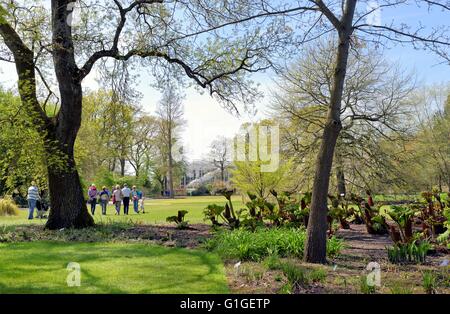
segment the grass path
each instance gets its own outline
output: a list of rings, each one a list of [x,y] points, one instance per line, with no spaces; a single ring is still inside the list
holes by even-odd
[[[72,243],[50,242],[0,244],[0,294],[5,293],[187,293],[229,293],[223,265],[217,255],[198,250],[179,249],[145,244],[115,243]],[[81,271],[81,285],[77,287],[69,287],[66,282],[70,271],[66,269],[69,262],[79,263]]]

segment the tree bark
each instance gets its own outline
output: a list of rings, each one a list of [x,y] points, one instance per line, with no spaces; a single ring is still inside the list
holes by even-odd
[[[121,177],[124,177],[125,175],[125,164],[126,160],[124,158],[120,158],[120,171]]]
[[[327,214],[328,210],[327,201],[330,173],[332,165],[334,152],[338,136],[342,128],[340,117],[340,111],[350,45],[350,37],[352,33],[352,23],[356,4],[356,0],[347,0],[345,10],[343,16],[338,26],[339,41],[333,77],[333,84],[327,118],[317,159],[313,186],[311,207],[307,231],[307,236],[304,254],[304,261],[314,263],[326,263],[327,221]]]
[[[22,103],[29,113],[36,128],[44,141],[44,145],[47,156],[47,166],[51,207],[48,221],[46,227],[52,229],[72,227],[80,228],[94,225],[93,219],[88,213],[85,202],[80,180],[75,166],[73,149],[76,136],[81,123],[82,92],[81,83],[78,79],[78,69],[75,63],[73,45],[70,27],[67,23],[67,8],[68,0],[52,0],[53,61],[60,92],[61,106],[57,116],[50,119],[42,109],[37,98],[35,73],[34,54],[24,43],[12,27],[6,22],[0,24],[0,33],[9,49],[14,56],[18,78],[18,87]]]
[[[84,195],[74,159],[74,143],[81,124],[82,106],[82,87],[79,79],[79,70],[75,61],[71,29],[67,21],[68,12],[67,8],[68,0],[52,0],[53,61],[60,91],[61,107],[56,118],[56,124],[49,136],[55,139],[55,147],[47,147],[47,154],[53,154],[55,150],[63,155],[66,160],[65,168],[49,164],[48,169],[51,208],[46,228],[55,229],[72,227],[77,228],[82,228],[94,225],[93,218],[89,215],[86,205]]]

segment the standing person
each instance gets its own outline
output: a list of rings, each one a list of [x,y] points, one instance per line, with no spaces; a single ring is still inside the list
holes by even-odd
[[[145,213],[144,204],[144,198],[143,193],[140,189],[139,191],[137,191],[138,200],[140,205],[140,211],[142,211],[142,213]]]
[[[98,192],[96,187],[95,184],[91,184],[90,188],[88,190],[88,196],[89,200],[88,202],[91,206],[91,214],[94,215],[95,213]]]
[[[109,202],[110,196],[109,192],[106,187],[105,185],[104,187],[103,185],[102,190],[99,195],[100,195],[100,202],[102,209],[102,215],[106,215],[106,212],[107,206]]]
[[[127,215],[128,215],[131,190],[129,189],[127,184],[125,182],[124,187],[122,190],[123,198],[124,210],[124,214]]]
[[[131,195],[133,202],[133,206],[135,213],[139,213],[139,200],[138,191],[136,190],[136,186],[133,186],[132,188]]]
[[[115,206],[117,216],[118,215],[120,215],[120,209],[123,196],[122,190],[121,190],[119,185],[118,184],[113,192],[113,203]]]
[[[29,214],[28,219],[33,219],[34,213],[34,209],[36,208],[36,204],[39,199],[40,201],[39,191],[34,180],[33,182],[32,180],[31,185],[28,189],[27,200],[28,200]]]

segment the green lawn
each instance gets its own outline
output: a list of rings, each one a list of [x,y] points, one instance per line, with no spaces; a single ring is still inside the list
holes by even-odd
[[[213,203],[224,205],[227,200],[222,196],[201,196],[197,197],[190,197],[175,199],[150,199],[145,202],[146,214],[135,214],[131,204],[128,217],[123,215],[123,205],[120,216],[115,215],[115,210],[113,206],[109,204],[106,217],[101,215],[101,207],[97,205],[95,217],[96,221],[102,221],[110,219],[114,221],[124,221],[129,220],[149,224],[165,224],[168,216],[176,215],[178,210],[188,210],[189,212],[185,218],[190,223],[204,223],[203,211],[206,206]],[[21,210],[20,215],[15,217],[4,217],[0,216],[0,225],[25,224],[31,223],[38,224],[44,224],[45,220],[35,219],[31,221],[27,220],[28,210]],[[242,207],[241,196],[233,196],[232,200],[236,210]]]
[[[46,242],[0,244],[0,294],[5,293],[199,293],[229,293],[223,265],[218,255],[198,250],[181,249],[142,244],[116,243],[68,243]],[[70,271],[66,269],[69,262],[79,263],[81,272],[80,287],[69,287],[66,282]]]

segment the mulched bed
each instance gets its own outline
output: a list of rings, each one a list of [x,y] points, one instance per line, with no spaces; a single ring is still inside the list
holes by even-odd
[[[44,230],[42,225],[25,225],[15,226],[10,230],[0,234],[0,242],[46,241],[66,241],[89,242],[114,241],[139,242],[151,242],[171,247],[195,248],[212,236],[210,232],[210,226],[203,224],[192,224],[189,229],[179,230],[175,226],[167,225],[138,225],[97,227],[80,230],[71,229],[57,230]]]

